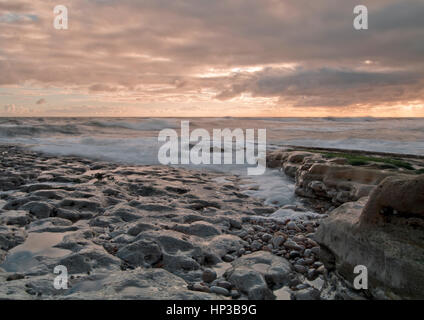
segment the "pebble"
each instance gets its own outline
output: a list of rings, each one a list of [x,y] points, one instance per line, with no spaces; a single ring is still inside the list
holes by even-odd
[[[231,293],[228,290],[222,287],[214,286],[213,286],[210,288],[210,292],[220,295],[228,296]]]
[[[295,242],[291,240],[287,240],[284,244],[284,245],[286,248],[298,251],[303,251],[304,247],[303,249],[302,246],[299,245]]]
[[[313,247],[311,250],[312,253],[318,256],[319,256],[320,252],[320,248],[318,247]]]
[[[190,287],[188,288],[194,291],[197,291],[209,293],[210,291],[210,289],[206,286],[200,283],[196,283],[194,284]]]
[[[309,269],[307,273],[307,278],[311,280],[316,276],[316,270],[314,269]]]
[[[262,239],[264,242],[268,242],[269,241],[273,238],[272,235],[268,234],[270,233],[266,233],[262,235]]]
[[[217,278],[217,274],[214,270],[210,269],[205,269],[203,272],[202,276],[202,280],[207,283],[211,283],[212,282]]]
[[[300,231],[300,229],[295,222],[291,221],[287,224],[287,229],[289,230]]]
[[[231,296],[233,299],[237,299],[240,298],[241,295],[239,291],[237,290],[231,290]]]
[[[302,273],[306,273],[307,269],[305,266],[298,264],[296,264],[292,267],[294,267],[295,271],[304,274]]]
[[[232,286],[232,284],[231,283],[227,281],[221,280],[222,281],[218,281],[216,285],[216,286],[224,288],[228,290],[230,290]]]
[[[256,241],[253,241],[251,245],[251,249],[254,251],[257,251],[261,249],[262,247],[262,242],[261,244],[258,240],[254,240]]]
[[[278,249],[285,241],[285,238],[281,236],[276,236],[272,238],[272,243],[274,247],[274,248]]]
[[[301,256],[300,252],[293,250],[294,251],[290,251],[289,256],[292,260],[293,259]]]
[[[225,262],[230,262],[234,261],[235,258],[233,258],[235,257],[229,254],[227,254],[221,259]]]

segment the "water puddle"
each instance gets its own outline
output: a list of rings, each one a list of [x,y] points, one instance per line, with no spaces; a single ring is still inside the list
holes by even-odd
[[[61,257],[71,253],[71,251],[53,247],[62,241],[63,237],[70,233],[52,233],[46,232],[44,233],[29,233],[28,237],[24,243],[10,250],[4,263],[0,265],[1,268],[8,272],[24,272],[37,265],[40,263],[38,257],[45,257],[52,258]]]

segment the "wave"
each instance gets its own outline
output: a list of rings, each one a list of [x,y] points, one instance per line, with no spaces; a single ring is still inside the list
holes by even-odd
[[[24,125],[9,124],[5,125],[0,125],[0,136],[5,137],[10,137],[31,136],[31,137],[50,134],[78,135],[80,132],[77,127],[78,126],[72,125]]]
[[[142,131],[153,131],[160,130],[168,128],[174,129],[178,127],[174,121],[169,121],[161,119],[148,119],[138,122],[121,121],[111,120],[94,120],[87,123],[85,125],[106,128],[117,128],[133,130]]]

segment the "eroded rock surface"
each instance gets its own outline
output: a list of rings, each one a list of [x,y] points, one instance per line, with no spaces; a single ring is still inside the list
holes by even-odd
[[[382,181],[369,197],[365,197],[355,202],[347,203],[332,211],[328,218],[323,220],[314,237],[321,245],[323,253],[321,257],[329,269],[333,268],[352,283],[354,276],[353,270],[355,266],[362,265],[367,267],[369,279],[369,289],[374,297],[386,299],[411,298],[420,299],[424,298],[424,249],[423,245],[424,223],[424,175],[407,178],[391,177]]]

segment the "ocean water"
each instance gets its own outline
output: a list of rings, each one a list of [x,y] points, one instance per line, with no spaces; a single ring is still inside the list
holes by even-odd
[[[158,143],[158,132],[163,129],[175,129],[179,131],[182,120],[190,120],[190,130],[204,127],[211,135],[213,129],[237,128],[246,129],[267,128],[267,148],[271,149],[291,145],[338,148],[418,155],[424,155],[424,118],[418,118],[262,118],[227,118],[195,118],[191,119],[171,118],[0,118],[0,143],[20,144],[33,150],[55,155],[73,155],[133,165],[145,165],[158,164],[158,151],[162,143]],[[247,193],[265,200],[266,204],[278,207],[296,202],[293,182],[280,172],[268,169],[263,176],[246,176],[246,165],[188,165],[194,169],[198,169],[218,171],[245,176]],[[235,145],[235,150],[245,147],[242,145]]]

